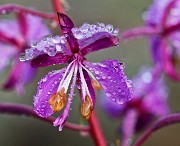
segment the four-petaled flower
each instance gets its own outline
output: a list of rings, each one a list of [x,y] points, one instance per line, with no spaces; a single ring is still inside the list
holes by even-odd
[[[134,36],[149,35],[150,37],[151,51],[153,59],[155,64],[160,64],[162,68],[162,69],[168,76],[177,81],[180,81],[180,75],[177,71],[176,66],[179,61],[180,55],[180,30],[179,32],[180,26],[180,0],[154,0],[153,4],[150,7],[147,12],[144,13],[143,17],[145,21],[145,27],[136,28],[126,32],[125,31],[124,38],[129,38]]]
[[[44,25],[42,20],[38,17],[27,14],[17,13],[17,19],[15,20],[1,20],[0,23],[0,48],[1,52],[0,56],[1,60],[0,65],[0,72],[4,71],[5,67],[13,61],[12,68],[9,76],[6,82],[4,83],[3,88],[6,89],[11,89],[15,88],[18,93],[21,94],[23,93],[24,84],[28,83],[32,79],[34,75],[36,70],[32,68],[29,62],[23,63],[22,64],[19,60],[19,54],[23,52],[27,49],[29,44],[36,40],[48,35],[50,33],[49,32],[48,28]]]
[[[119,41],[117,37],[118,33],[118,29],[113,29],[113,25],[105,25],[102,23],[92,24],[92,25],[85,23],[79,28],[75,28],[73,23],[69,17],[62,13],[58,13],[59,20],[60,26],[64,35],[60,37],[61,36],[49,37],[45,38],[35,44],[27,51],[19,56],[22,61],[31,60],[32,67],[40,67],[57,64],[67,63],[67,66],[60,70],[52,71],[41,80],[39,84],[36,96],[34,98],[34,105],[35,111],[39,116],[43,117],[47,117],[54,113],[59,111],[66,105],[63,113],[54,122],[54,126],[59,126],[59,130],[61,130],[69,114],[70,108],[74,94],[74,89],[76,82],[81,94],[82,105],[81,106],[81,113],[84,118],[88,120],[95,106],[95,93],[94,89],[98,90],[102,88],[107,96],[112,100],[120,104],[125,102],[132,98],[132,90],[131,83],[126,77],[124,73],[124,65],[116,60],[106,60],[100,63],[91,63],[85,60],[85,56],[89,53],[105,48],[118,45]],[[66,99],[66,95],[71,81],[72,80],[70,91],[68,95],[68,99]]]
[[[122,105],[117,105],[112,102],[103,95],[102,98],[102,106],[105,111],[109,116],[113,118],[117,118],[121,117],[123,118],[123,122],[121,128],[123,139],[123,143],[127,143],[134,132],[138,132],[144,130],[156,117],[160,116],[164,116],[168,114],[169,112],[169,107],[167,103],[167,98],[168,96],[167,89],[162,78],[159,78],[160,72],[161,67],[157,67],[152,70],[152,69],[145,67],[147,68],[142,68],[136,77],[134,78],[133,83],[133,91],[134,91],[132,100],[129,101]]]

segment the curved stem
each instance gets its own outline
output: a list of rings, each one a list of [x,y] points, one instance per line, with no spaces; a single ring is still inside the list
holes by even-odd
[[[1,14],[14,13],[21,13],[19,12],[23,13],[27,13],[37,16],[47,19],[51,19],[52,20],[56,19],[56,15],[55,15],[51,13],[47,13],[36,10],[31,9],[21,6],[14,4],[4,4],[6,5],[1,5],[0,8],[0,12]]]
[[[135,28],[128,30],[127,31],[123,33],[123,39],[126,40],[136,37],[148,36],[156,34],[159,34],[160,32],[160,30],[156,28],[152,27],[147,27],[149,26],[145,27],[144,26],[136,28]]]
[[[37,119],[41,120],[45,122],[50,123],[52,124],[55,119],[54,117],[42,118],[38,116],[30,106],[20,104],[10,103],[0,103],[0,113],[5,114],[6,114],[23,115],[36,118]],[[90,130],[88,126],[84,126],[72,123],[70,123],[66,122],[64,126],[66,128],[71,129],[69,130],[80,131],[84,131],[88,132]]]
[[[167,25],[168,18],[170,14],[171,9],[172,9],[178,0],[171,0],[168,5],[167,5],[165,9],[162,17],[161,24],[164,29],[166,29]]]
[[[152,133],[162,128],[173,124],[180,123],[180,114],[178,113],[176,114],[172,114],[160,119],[157,121],[147,130],[146,131],[136,142],[134,145],[135,146],[140,146],[150,137]]]
[[[93,138],[94,142],[96,145],[97,146],[106,146],[106,144],[105,139],[101,130],[99,122],[96,116],[95,111],[93,111],[91,117],[89,121],[90,130],[92,138]]]

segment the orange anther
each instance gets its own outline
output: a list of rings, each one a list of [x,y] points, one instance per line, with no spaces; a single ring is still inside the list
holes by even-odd
[[[58,112],[59,111],[64,107],[66,103],[66,99],[65,88],[64,87],[58,92],[53,94],[50,98],[48,102],[51,108],[54,112]]]
[[[93,88],[97,90],[100,90],[101,88],[101,87],[99,83],[99,82],[93,79],[91,80],[92,86]]]
[[[81,106],[81,113],[84,119],[89,120],[91,116],[93,108],[91,99],[90,98],[87,94],[85,97],[85,101]]]

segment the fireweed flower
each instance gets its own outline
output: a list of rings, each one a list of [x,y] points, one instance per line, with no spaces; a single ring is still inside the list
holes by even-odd
[[[176,68],[177,63],[179,62],[180,54],[180,30],[179,32],[180,26],[180,0],[154,0],[153,4],[149,7],[148,11],[144,13],[143,17],[145,22],[145,27],[142,27],[128,31],[124,36],[126,38],[136,36],[146,35],[150,35],[151,52],[155,64],[160,64],[167,75],[171,77],[172,79],[176,80],[180,80],[180,76]]]
[[[24,84],[28,83],[33,78],[35,71],[35,69],[31,67],[30,62],[22,63],[19,60],[19,54],[25,51],[29,44],[36,40],[40,39],[40,38],[49,34],[48,28],[44,25],[42,20],[38,17],[27,14],[22,14],[18,13],[17,15],[17,19],[15,20],[0,20],[0,52],[1,50],[0,59],[1,57],[0,64],[0,72],[3,72],[7,65],[8,66],[11,62],[12,68],[8,78],[4,84],[3,87],[5,89],[11,89],[15,88],[18,93],[22,95],[23,91]]]
[[[84,118],[88,120],[95,106],[95,93],[94,89],[98,90],[102,88],[105,93],[109,98],[117,103],[123,103],[131,99],[132,91],[130,81],[126,77],[124,73],[124,69],[123,65],[116,60],[106,60],[100,63],[91,63],[85,60],[85,56],[89,53],[105,48],[118,45],[119,41],[117,37],[118,33],[118,29],[113,29],[113,25],[104,25],[103,23],[93,24],[91,25],[87,23],[83,24],[80,28],[75,28],[73,23],[69,17],[62,13],[58,13],[59,20],[60,26],[64,34],[63,36],[59,36],[49,37],[43,39],[35,44],[27,51],[23,54],[21,54],[20,59],[24,61],[27,60],[31,60],[32,67],[40,67],[52,65],[59,64],[67,63],[67,66],[60,70],[52,71],[41,80],[39,84],[36,96],[34,98],[34,109],[37,114],[41,117],[47,117],[51,115],[55,112],[59,111],[66,105],[63,113],[54,122],[54,126],[59,126],[59,130],[61,130],[68,117],[73,97],[76,81],[78,87],[80,90],[82,103],[81,108],[81,113]],[[71,80],[72,81],[69,93],[67,99],[66,97]]]
[[[117,105],[110,101],[106,98],[103,95],[102,104],[102,105],[105,111],[109,116],[113,118],[117,118],[122,117],[123,119],[123,124],[121,128],[124,137],[131,135],[134,131],[137,132],[142,130],[151,123],[154,118],[161,116],[167,115],[169,112],[169,108],[167,102],[168,92],[167,94],[167,89],[162,79],[163,78],[159,78],[159,71],[160,67],[158,70],[153,70],[149,68],[142,68],[136,77],[134,78],[133,83],[133,91],[134,91],[132,100],[129,101],[122,105]]]

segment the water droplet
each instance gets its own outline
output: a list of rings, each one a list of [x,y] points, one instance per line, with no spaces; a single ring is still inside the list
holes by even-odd
[[[109,24],[107,25],[106,26],[106,31],[110,32],[110,34],[113,30],[113,25]]]
[[[113,35],[117,36],[119,32],[119,29],[118,28],[114,29],[113,34]]]
[[[37,47],[37,42],[35,42],[30,46],[33,47]]]
[[[21,53],[19,57],[19,60],[22,62],[26,61],[25,53]]]
[[[56,49],[58,52],[62,52],[63,50],[61,46],[60,45],[56,45]]]
[[[109,97],[111,97],[111,94],[108,92],[106,92],[106,96]]]
[[[43,82],[47,81],[47,78],[46,77],[42,79]]]
[[[106,79],[106,78],[105,74],[103,77],[102,75],[102,79]]]
[[[96,74],[98,75],[99,73],[100,72],[96,70],[95,73]]]

